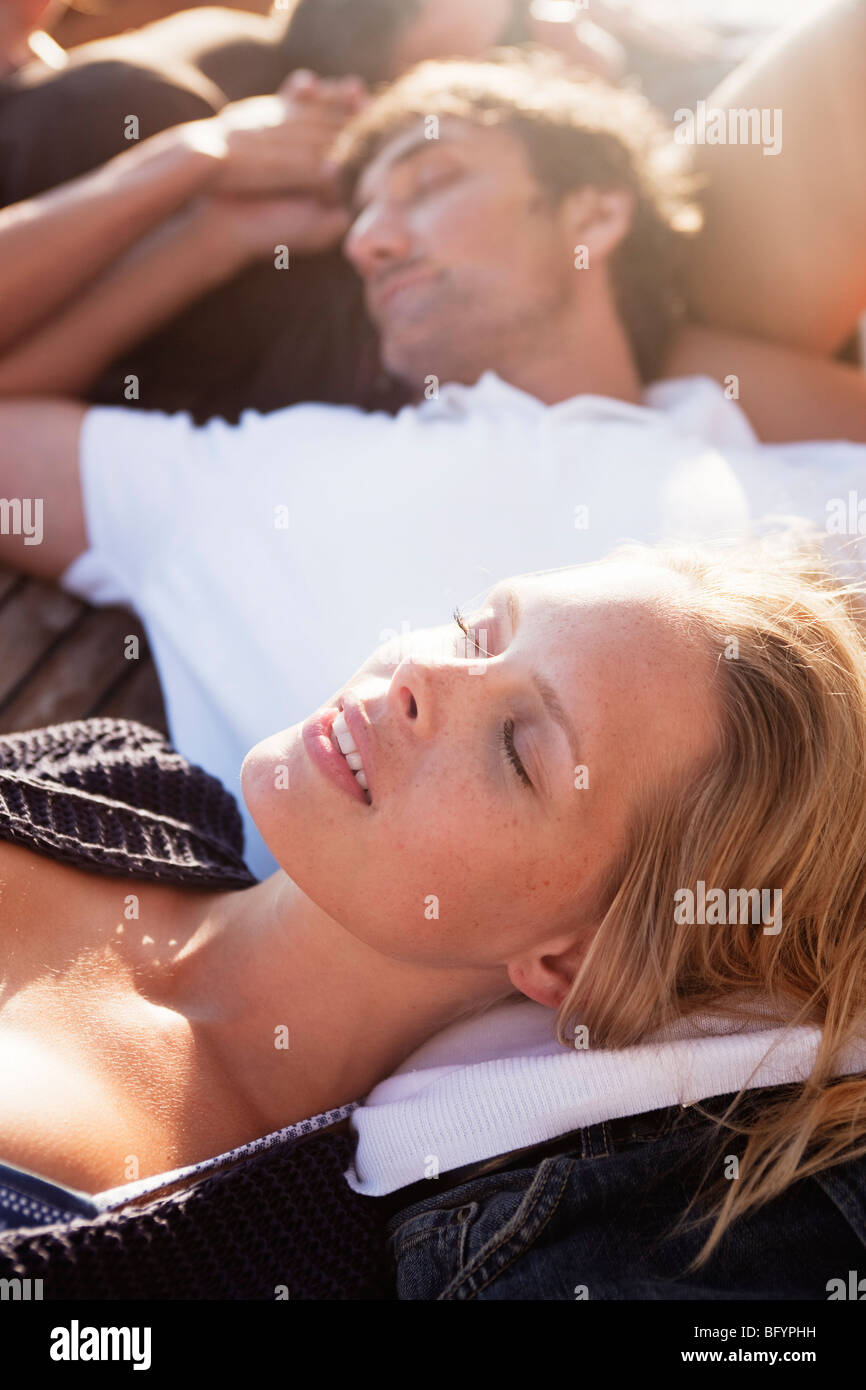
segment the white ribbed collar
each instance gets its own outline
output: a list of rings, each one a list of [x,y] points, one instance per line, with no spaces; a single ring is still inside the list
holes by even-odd
[[[383,1195],[428,1177],[433,1160],[440,1173],[534,1144],[600,1121],[761,1086],[772,1086],[805,1079],[813,1066],[821,1031],[816,1027],[785,1028],[756,1009],[752,1023],[702,1015],[682,1020],[640,1045],[620,1050],[574,1050],[555,1042],[552,1012],[526,1000],[510,1001],[465,1024],[455,1025],[424,1045],[389,1078],[376,1087],[351,1117],[359,1143],[346,1177],[352,1189],[367,1195]],[[839,1074],[866,1070],[866,1039],[846,1052]]]

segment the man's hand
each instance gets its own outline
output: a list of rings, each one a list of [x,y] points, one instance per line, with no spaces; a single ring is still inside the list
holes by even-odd
[[[364,84],[358,79],[325,80],[305,71],[295,72],[275,97],[257,97],[235,103],[203,126],[212,127],[224,142],[222,166],[194,212],[208,239],[242,263],[274,256],[276,246],[286,245],[294,254],[311,255],[336,246],[349,229],[350,217],[340,201],[336,175],[327,157],[339,132],[367,100]]]
[[[307,71],[294,72],[277,94],[236,101],[205,123],[211,136],[222,142],[222,164],[211,187],[214,193],[232,196],[266,196],[277,194],[330,191],[331,170],[325,160],[340,131],[367,101],[366,90],[360,79],[324,80]]]
[[[278,246],[287,246],[291,254],[313,255],[336,247],[349,229],[351,218],[343,203],[314,195],[301,195],[266,198],[218,197],[201,199],[197,213],[208,245],[216,245],[234,261],[238,270],[252,261],[272,259]]]

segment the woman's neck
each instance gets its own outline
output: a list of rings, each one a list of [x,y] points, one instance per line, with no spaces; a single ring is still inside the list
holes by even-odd
[[[185,943],[153,982],[152,998],[186,1016],[195,1027],[197,1043],[207,1048],[230,1084],[259,1117],[263,1133],[360,1098],[427,1039],[468,1011],[513,992],[504,969],[440,969],[410,965],[382,956],[323,913],[281,871],[254,888],[232,893],[184,895],[172,928],[175,939]]]

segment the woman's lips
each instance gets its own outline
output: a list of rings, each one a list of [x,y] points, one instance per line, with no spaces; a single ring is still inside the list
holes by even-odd
[[[332,736],[332,726],[338,710],[334,709],[312,716],[302,727],[302,740],[312,762],[334,785],[365,805],[369,804],[365,792],[356,779],[353,772]]]

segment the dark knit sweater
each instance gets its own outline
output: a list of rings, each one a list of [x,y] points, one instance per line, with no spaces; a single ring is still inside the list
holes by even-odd
[[[93,719],[0,736],[0,837],[86,870],[112,876],[136,877],[218,890],[249,886],[257,882],[243,862],[243,826],[236,803],[219,781],[177,754],[159,732],[125,720]]]
[[[304,1136],[294,1136],[209,1173],[190,1186],[95,1215],[0,1232],[0,1277],[42,1278],[45,1299],[77,1298],[204,1299],[274,1299],[282,1288],[293,1299],[386,1299],[395,1297],[385,1243],[382,1205],[351,1191],[343,1177],[355,1144],[349,1134],[326,1129]],[[159,733],[128,721],[95,719],[0,737],[0,837],[92,873],[221,890],[249,886],[256,882],[243,861],[243,826],[234,800],[217,780],[179,756]],[[81,1209],[70,1198],[68,1214]]]

